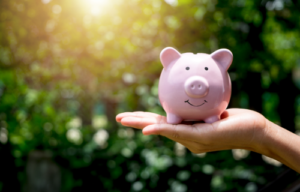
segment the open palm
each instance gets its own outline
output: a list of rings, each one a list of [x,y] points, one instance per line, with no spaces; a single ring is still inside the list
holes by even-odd
[[[250,110],[242,109],[227,109],[221,116],[221,120],[211,124],[195,122],[183,122],[183,124],[172,125],[166,122],[166,117],[157,114],[146,112],[127,112],[117,115],[116,120],[125,126],[133,127],[138,129],[142,129],[144,135],[149,135],[153,134],[157,135],[161,135],[180,143],[187,147],[187,148],[194,153],[199,153],[231,149],[239,148],[242,149],[246,149],[254,151],[256,147],[263,138],[268,129],[268,120],[258,113]]]

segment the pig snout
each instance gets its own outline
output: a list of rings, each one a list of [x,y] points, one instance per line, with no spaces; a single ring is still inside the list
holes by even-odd
[[[209,85],[207,81],[203,77],[197,76],[193,76],[189,78],[188,78],[185,83],[184,85],[186,94],[191,97],[194,98],[200,98],[206,96],[209,90]]]

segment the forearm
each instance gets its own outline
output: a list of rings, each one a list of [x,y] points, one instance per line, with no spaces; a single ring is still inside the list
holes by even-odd
[[[255,150],[258,152],[275,159],[290,167],[291,168],[300,173],[300,137],[297,135],[273,123],[268,121],[267,126],[264,130],[264,132],[259,139],[260,140],[259,145],[256,145]]]

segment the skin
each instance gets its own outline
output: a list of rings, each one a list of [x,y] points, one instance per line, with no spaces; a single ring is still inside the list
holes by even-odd
[[[254,111],[243,109],[227,109],[221,116],[221,120],[218,121],[211,124],[207,123],[199,123],[193,124],[190,122],[183,122],[183,124],[171,125],[173,124],[167,124],[166,117],[157,114],[145,112],[128,112],[122,113],[116,116],[116,121],[121,123],[122,125],[139,129],[142,129],[144,135],[161,135],[180,143],[188,148],[192,153],[201,153],[215,151],[234,149],[244,149],[256,152],[268,156],[281,162],[299,173],[300,173],[300,137],[297,135],[271,122],[260,114]]]

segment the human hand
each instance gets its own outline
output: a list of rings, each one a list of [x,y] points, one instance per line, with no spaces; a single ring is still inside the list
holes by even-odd
[[[157,114],[145,112],[128,112],[117,115],[116,120],[125,126],[133,127],[138,129],[142,129],[144,135],[161,135],[180,143],[187,147],[192,153],[199,153],[231,149],[239,148],[240,149],[246,149],[259,152],[258,150],[265,134],[268,130],[268,123],[270,123],[265,117],[258,113],[250,110],[242,109],[227,109],[221,116],[221,120],[211,124],[201,123],[192,124],[191,122],[183,122],[187,124],[183,124],[174,125],[166,123],[166,117]]]

